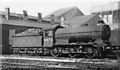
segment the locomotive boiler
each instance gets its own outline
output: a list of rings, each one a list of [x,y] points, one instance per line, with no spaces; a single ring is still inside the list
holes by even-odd
[[[88,27],[86,24],[86,26],[72,27],[62,29],[58,29],[56,32],[56,39],[58,39],[62,38],[60,39],[65,38],[63,39],[67,38],[69,43],[74,43],[78,42],[81,43],[85,43],[92,42],[99,39],[106,41],[108,41],[110,37],[110,27],[107,25],[99,25],[95,27],[91,28],[93,27]]]

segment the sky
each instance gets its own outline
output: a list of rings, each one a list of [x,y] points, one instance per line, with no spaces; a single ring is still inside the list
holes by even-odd
[[[27,11],[29,15],[36,16],[37,16],[38,11],[39,12],[43,14],[42,15],[43,17],[57,10],[57,9],[69,7],[78,7],[85,15],[89,15],[91,10],[90,11],[91,7],[104,4],[108,4],[108,3],[117,1],[119,0],[0,0],[0,11],[5,11],[5,8],[8,7],[9,7],[11,12],[19,13],[22,14],[22,11],[25,10]]]

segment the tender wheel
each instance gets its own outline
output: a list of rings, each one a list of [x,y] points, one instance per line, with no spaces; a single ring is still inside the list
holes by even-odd
[[[97,56],[97,50],[95,48],[91,47],[87,47],[84,49],[84,53],[86,54],[84,54],[86,58],[93,58]]]
[[[59,52],[59,48],[55,47],[56,48],[51,49],[51,55],[55,57],[58,57],[60,53]]]
[[[71,57],[76,57],[77,56],[76,52],[77,53],[75,48],[69,48],[68,53],[69,51],[68,56]]]
[[[14,54],[18,54],[18,49],[17,48],[13,48],[13,52]]]
[[[21,55],[23,54],[23,49],[21,48],[18,49],[18,54]]]
[[[31,48],[28,48],[27,50],[27,54],[31,56],[36,55],[35,49]]]
[[[43,49],[40,48],[36,49],[36,55],[40,56],[41,54],[42,56],[42,50]]]

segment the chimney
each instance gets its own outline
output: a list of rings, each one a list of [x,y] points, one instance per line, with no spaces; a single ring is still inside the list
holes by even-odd
[[[42,21],[42,13],[38,13],[38,22],[41,23]]]
[[[54,14],[53,16],[52,14],[50,17],[50,23],[53,24],[54,24],[55,18]]]
[[[10,18],[10,9],[9,8],[5,8],[5,17],[8,21]]]
[[[23,10],[23,20],[25,20],[25,22],[28,18],[28,16],[27,11]]]
[[[62,26],[66,25],[64,24],[65,18],[63,17],[61,17],[61,26]]]
[[[65,18],[63,17],[61,17],[61,26],[65,28],[69,26],[67,25],[65,25]]]

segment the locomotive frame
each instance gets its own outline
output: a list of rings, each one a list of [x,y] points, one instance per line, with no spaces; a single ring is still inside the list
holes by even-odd
[[[81,43],[69,43],[67,39],[68,38],[61,40],[66,43],[64,44],[65,43],[60,44],[56,44],[56,39],[55,35],[57,34],[55,34],[58,29],[62,29],[63,27],[61,25],[57,25],[59,26],[56,26],[52,29],[46,30],[42,30],[39,34],[37,38],[40,38],[41,36],[40,43],[41,41],[41,45],[29,47],[18,47],[12,46],[13,52],[16,54],[22,54],[37,55],[42,55],[46,54],[45,52],[47,51],[47,54],[51,54],[52,56],[57,57],[63,54],[66,54],[71,57],[76,57],[77,55],[84,54],[85,57],[89,58],[93,58],[97,56],[101,56],[103,51],[108,50],[110,50],[110,46],[107,44],[108,43],[110,42],[108,41],[106,41],[107,43],[106,43],[104,41],[99,39],[100,40],[98,40],[95,42],[99,41],[97,42],[101,44],[98,45],[97,43],[93,42],[89,41],[91,42],[83,43],[85,42]],[[47,32],[51,32],[51,35],[48,35]],[[31,37],[30,35],[29,37]]]

